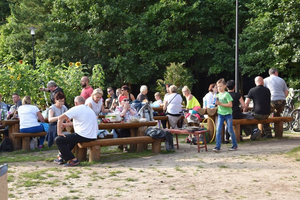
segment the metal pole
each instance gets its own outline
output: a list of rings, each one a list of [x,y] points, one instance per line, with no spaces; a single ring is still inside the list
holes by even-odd
[[[238,92],[239,92],[239,45],[238,28],[238,18],[239,10],[238,6],[239,6],[238,0],[236,0],[236,32],[235,36],[236,40],[235,47],[235,91]]]
[[[32,39],[33,53],[33,70],[35,70],[35,58],[34,45],[34,35],[32,35]]]

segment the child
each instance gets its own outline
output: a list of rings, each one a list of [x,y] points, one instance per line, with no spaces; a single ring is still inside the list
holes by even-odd
[[[162,102],[160,93],[158,92],[157,91],[154,95],[156,101],[152,103],[154,104],[152,105],[156,105],[154,106],[158,107],[161,105],[162,105],[163,102]]]
[[[216,104],[218,107],[218,120],[217,125],[216,142],[216,146],[213,150],[214,152],[218,152],[220,151],[221,143],[222,129],[225,119],[228,127],[228,132],[230,133],[232,141],[232,147],[228,150],[233,151],[238,149],[236,148],[238,148],[235,134],[233,130],[232,119],[232,103],[233,99],[229,93],[225,91],[226,85],[224,78],[217,81],[218,94],[217,97]]]

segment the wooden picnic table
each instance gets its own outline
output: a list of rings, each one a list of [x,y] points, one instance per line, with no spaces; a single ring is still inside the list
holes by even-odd
[[[18,132],[19,132],[19,120],[17,119],[11,119],[7,120],[2,120],[0,121],[1,125],[5,127],[6,126],[8,126],[9,132],[9,137],[12,142],[14,150],[18,150],[22,148],[21,138],[13,139],[11,133]]]

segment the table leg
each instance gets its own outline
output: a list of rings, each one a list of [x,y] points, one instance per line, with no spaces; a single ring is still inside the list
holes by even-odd
[[[21,150],[22,148],[21,138],[17,138],[13,139],[12,137],[12,133],[17,132],[19,132],[19,124],[13,124],[15,125],[10,125],[9,128],[9,137],[13,144],[14,151],[15,150]]]
[[[174,134],[176,135],[176,141],[177,149],[179,149],[178,134]]]
[[[130,144],[130,147],[129,152],[131,153],[136,152],[137,148],[137,144]],[[130,129],[131,135],[131,137],[135,137],[138,136],[137,131],[137,129],[136,128],[132,128]]]
[[[200,153],[200,144],[198,143],[200,143],[199,139],[200,141],[199,137],[200,133],[198,133],[197,136],[197,141],[198,153]]]
[[[205,133],[204,132],[203,136],[205,148],[206,152],[207,150],[207,146]]]

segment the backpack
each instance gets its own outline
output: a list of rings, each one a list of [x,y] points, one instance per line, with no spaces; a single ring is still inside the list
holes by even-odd
[[[141,118],[146,118],[148,122],[149,121],[154,121],[153,114],[154,110],[152,108],[149,103],[147,103],[138,111],[140,112],[138,112]]]
[[[4,138],[2,142],[0,147],[0,151],[6,151],[10,152],[13,151],[13,146],[11,140],[8,138]]]
[[[143,106],[142,102],[138,100],[135,100],[129,103],[135,108],[138,113],[139,111]]]

